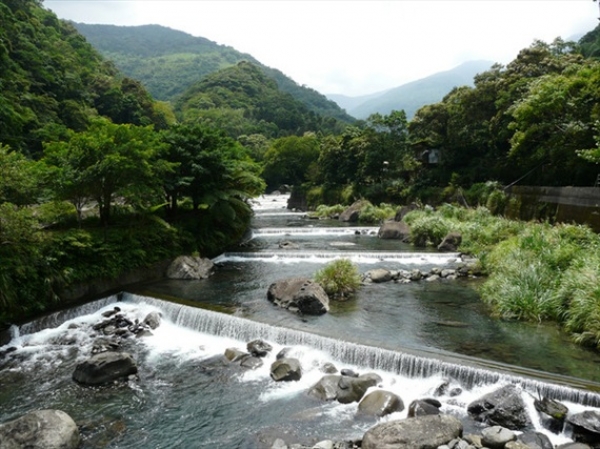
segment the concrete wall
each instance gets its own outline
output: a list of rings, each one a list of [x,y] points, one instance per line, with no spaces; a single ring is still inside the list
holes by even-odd
[[[596,231],[600,233],[600,187],[547,187],[525,186],[513,186],[507,189],[507,194],[520,202],[519,212],[520,218],[525,220],[536,219],[548,220],[555,222],[586,224]]]

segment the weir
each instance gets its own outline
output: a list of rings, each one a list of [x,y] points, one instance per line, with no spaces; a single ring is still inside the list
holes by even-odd
[[[590,382],[584,385],[579,379],[539,372],[447,353],[440,353],[427,356],[403,351],[395,351],[338,340],[323,336],[257,322],[237,317],[130,293],[123,293],[123,301],[148,304],[160,309],[169,320],[180,326],[211,335],[230,338],[246,342],[259,338],[282,345],[309,347],[326,353],[333,359],[348,364],[395,373],[410,378],[425,378],[438,375],[456,380],[467,388],[484,385],[513,383],[518,385],[535,397],[546,397],[561,401],[567,401],[589,406],[600,407],[600,394],[592,391],[585,391],[574,386],[594,389],[600,392],[600,385]],[[450,358],[458,358],[466,364],[461,364],[449,361]],[[476,366],[476,364],[487,365],[491,370]],[[518,371],[524,375],[511,374],[509,370]],[[551,381],[539,380],[545,378]]]
[[[342,235],[376,235],[379,229],[378,227],[289,227],[287,228],[267,228],[253,229],[252,234],[253,238],[260,237],[276,237],[284,235],[313,236]]]
[[[282,260],[288,261],[317,259],[322,262],[342,258],[347,258],[358,263],[374,263],[383,261],[410,264],[451,264],[460,261],[460,253],[436,253],[414,252],[402,252],[382,251],[370,252],[362,251],[358,252],[350,251],[313,251],[305,250],[299,251],[281,250],[279,251],[235,252],[226,252],[212,260],[215,264],[230,261],[254,261],[258,260],[267,261],[271,260],[279,262]]]

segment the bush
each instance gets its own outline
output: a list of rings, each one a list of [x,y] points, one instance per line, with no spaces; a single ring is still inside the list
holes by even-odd
[[[450,222],[438,215],[430,214],[428,215],[424,215],[410,223],[411,234],[411,240],[414,245],[420,247],[424,247],[428,245],[438,246],[451,229]]]
[[[321,285],[328,295],[338,299],[343,299],[353,294],[360,286],[360,275],[357,266],[348,259],[337,259],[327,265],[315,274],[315,281]]]
[[[382,203],[377,207],[370,203],[367,203],[361,208],[359,218],[359,222],[364,223],[378,224],[385,220],[395,217],[396,212],[395,208],[388,204]]]

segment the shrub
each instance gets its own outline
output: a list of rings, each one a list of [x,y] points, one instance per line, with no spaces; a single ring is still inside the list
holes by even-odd
[[[411,235],[411,240],[414,245],[420,247],[424,247],[428,245],[438,246],[451,229],[450,222],[438,215],[428,214],[430,215],[423,215],[410,223]]]
[[[366,203],[361,209],[359,217],[359,221],[362,223],[370,223],[377,224],[387,219],[394,218],[396,211],[390,204],[381,203],[379,207],[375,206],[370,203]]]
[[[343,299],[353,294],[360,286],[360,275],[357,266],[348,259],[337,259],[327,265],[315,274],[315,281],[321,285],[326,292],[334,298]]]
[[[507,201],[507,196],[503,191],[499,190],[493,190],[489,195],[487,199],[486,206],[492,214],[497,215],[502,214],[505,209]]]

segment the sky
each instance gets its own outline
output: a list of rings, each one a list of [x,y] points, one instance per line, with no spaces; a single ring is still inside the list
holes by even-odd
[[[457,66],[466,61],[483,60],[505,64],[514,59],[520,50],[529,46],[537,39],[551,43],[557,36],[566,39],[586,33],[598,26],[599,4],[590,0],[299,0],[46,0],[43,5],[64,19],[93,24],[133,25],[158,24],[211,40],[251,55],[264,64],[280,70],[298,83],[312,88],[324,94],[365,95],[389,89]]]

